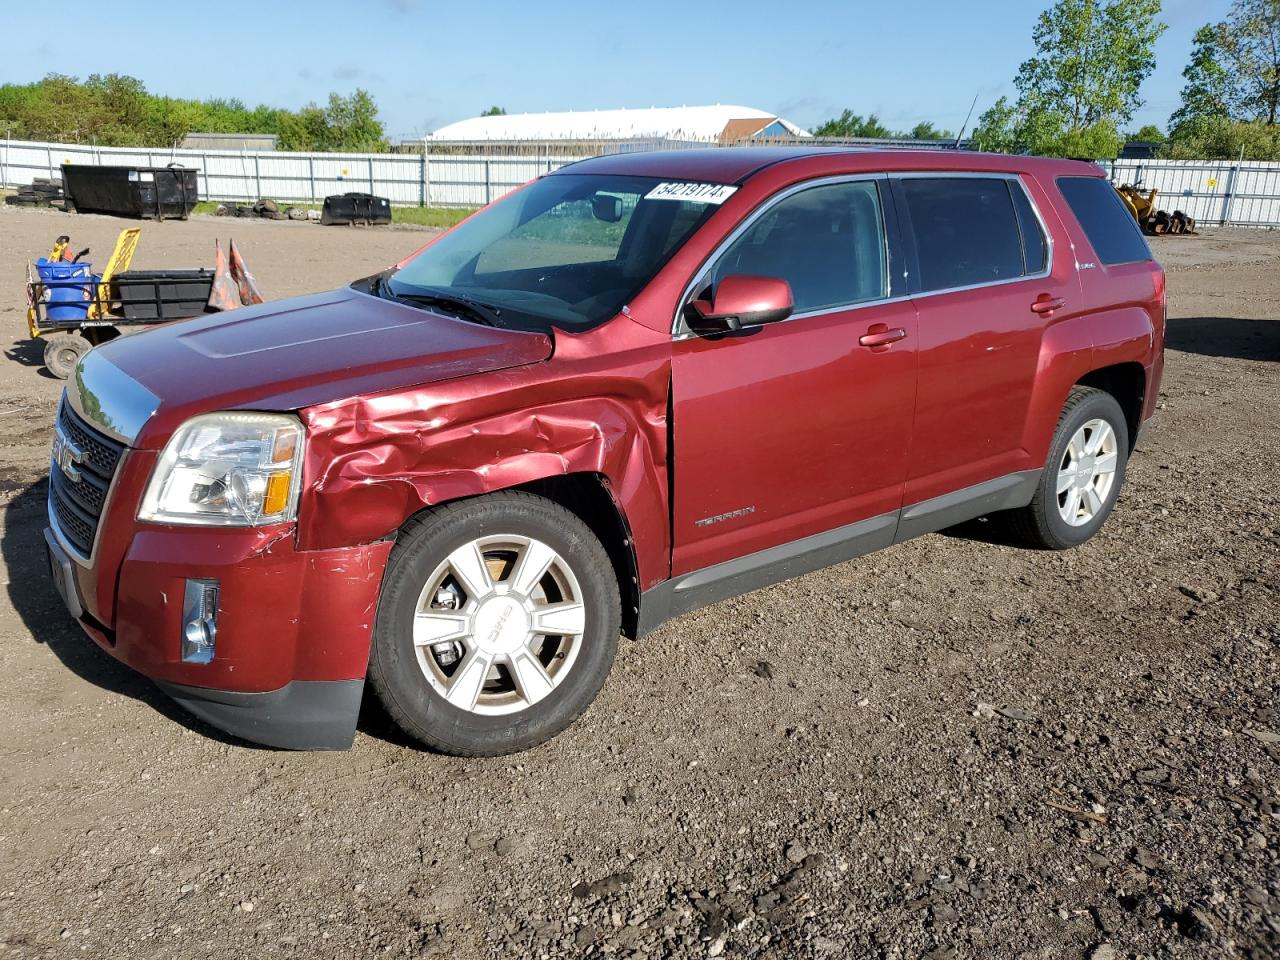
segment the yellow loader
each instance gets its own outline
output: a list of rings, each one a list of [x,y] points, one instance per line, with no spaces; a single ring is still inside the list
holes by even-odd
[[[1154,189],[1144,194],[1136,185],[1125,184],[1115,188],[1120,198],[1145,234],[1155,235],[1176,234],[1195,234],[1195,221],[1180,210],[1176,210],[1171,214],[1163,210],[1157,209],[1155,204],[1157,193]]]

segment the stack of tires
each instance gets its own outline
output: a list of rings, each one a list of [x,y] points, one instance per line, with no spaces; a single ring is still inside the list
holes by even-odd
[[[31,184],[19,187],[16,195],[4,197],[5,204],[11,206],[48,208],[52,206],[69,209],[64,193],[62,179],[58,178],[35,178]]]
[[[293,206],[281,207],[276,201],[269,199],[260,199],[252,204],[228,202],[218,204],[213,215],[221,217],[256,218],[278,220],[309,220],[308,211],[305,207]]]

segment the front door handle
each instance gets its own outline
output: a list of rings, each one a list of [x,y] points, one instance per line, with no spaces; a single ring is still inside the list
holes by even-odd
[[[891,344],[903,339],[908,335],[904,328],[889,328],[886,324],[876,323],[871,326],[866,333],[859,338],[859,344],[876,352],[882,352],[888,349]]]
[[[1052,297],[1047,294],[1042,294],[1030,305],[1030,309],[1038,314],[1045,315],[1050,314],[1066,305],[1065,299],[1058,297]]]

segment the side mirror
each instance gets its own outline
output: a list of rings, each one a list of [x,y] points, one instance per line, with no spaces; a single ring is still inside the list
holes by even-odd
[[[620,197],[602,193],[597,193],[592,196],[591,202],[592,214],[596,219],[604,222],[613,223],[620,221],[622,214],[622,201]]]
[[[711,301],[695,300],[690,302],[686,310],[686,321],[693,332],[703,335],[722,333],[784,320],[793,314],[794,307],[793,295],[788,282],[782,278],[745,275],[731,275],[719,281]]]

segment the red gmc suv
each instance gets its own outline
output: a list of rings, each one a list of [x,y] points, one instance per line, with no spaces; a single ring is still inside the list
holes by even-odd
[[[72,614],[98,644],[213,725],[250,740],[298,749],[349,747],[366,681],[393,719],[422,744],[450,753],[487,756],[527,748],[554,736],[583,712],[606,681],[620,633],[636,638],[679,613],[980,516],[1001,513],[1030,544],[1059,550],[1089,540],[1113,509],[1133,444],[1155,405],[1163,361],[1165,276],[1098,167],[1078,162],[977,154],[748,148],[601,157],[573,164],[505,196],[387,272],[335,291],[170,325],[100,346],[85,357],[63,395],[53,448],[46,537],[53,576]]]

